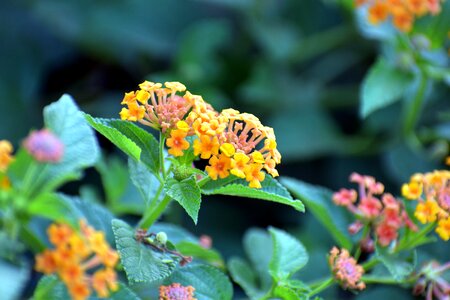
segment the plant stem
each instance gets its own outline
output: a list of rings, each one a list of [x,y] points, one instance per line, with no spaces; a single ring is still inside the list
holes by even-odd
[[[361,241],[365,239],[367,235],[370,231],[370,225],[365,223],[362,235]],[[359,244],[354,255],[355,260],[357,261],[359,258],[361,254],[361,245]]]
[[[371,269],[377,265],[380,261],[376,258],[373,258],[368,261],[362,264],[362,268],[363,267],[365,271],[367,271]]]
[[[419,75],[420,79],[419,80],[419,86],[417,92],[415,96],[411,102],[406,104],[404,121],[403,126],[403,133],[405,137],[410,136],[412,132],[413,132],[419,117],[423,102],[425,98],[425,93],[428,81],[426,76],[422,70],[420,70]]]
[[[162,175],[163,177],[163,181],[165,181],[167,175],[165,169],[164,151],[165,137],[162,132],[160,132],[159,141],[159,162],[161,170]]]
[[[435,224],[435,222],[431,222],[420,231],[412,238],[414,239],[410,239],[404,243],[399,244],[399,245],[395,250],[395,252],[399,252],[403,250],[406,250],[412,247],[413,246],[425,236],[434,228]]]
[[[400,284],[398,281],[393,278],[387,277],[377,277],[363,276],[360,280],[367,284]]]
[[[309,293],[308,296],[311,297],[317,294],[326,289],[332,285],[334,284],[334,279],[331,277],[330,277],[326,279],[318,286]]]
[[[150,210],[148,210],[146,214],[143,217],[139,224],[139,228],[148,228],[152,226],[155,221],[159,218],[164,211],[168,204],[170,203],[171,199],[172,198],[167,195],[165,195],[165,196],[158,204],[154,209]]]
[[[210,176],[208,175],[197,181],[197,185],[201,188],[203,186],[211,180]]]

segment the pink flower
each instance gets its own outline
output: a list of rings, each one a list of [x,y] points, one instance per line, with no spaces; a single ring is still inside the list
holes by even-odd
[[[377,217],[380,213],[382,206],[381,202],[377,198],[373,197],[368,197],[361,199],[361,200],[358,206],[359,209],[365,217],[369,219]]]
[[[355,202],[357,199],[357,193],[355,190],[351,189],[352,190],[342,188],[337,192],[333,194],[333,202],[337,205],[344,206],[348,206]]]
[[[341,285],[345,289],[354,289],[363,290],[365,287],[365,283],[360,281],[363,274],[364,274],[364,270],[349,253],[345,248],[340,250],[334,246],[330,252],[329,259],[329,264],[331,268],[333,274],[336,279]]]
[[[43,130],[34,131],[27,137],[23,143],[25,148],[37,161],[47,163],[55,163],[59,162],[62,158],[64,150],[64,146],[60,139],[47,129],[41,129]]]
[[[382,246],[384,247],[389,245],[392,241],[396,240],[398,236],[398,227],[390,225],[390,224],[386,222],[381,222],[376,228],[376,234],[378,238],[378,243]]]

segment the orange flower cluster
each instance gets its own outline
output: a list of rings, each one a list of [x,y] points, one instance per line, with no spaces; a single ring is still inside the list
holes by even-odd
[[[357,264],[356,260],[349,254],[348,250],[344,249],[339,250],[337,247],[333,247],[330,252],[329,258],[328,262],[331,268],[333,274],[335,278],[341,285],[345,289],[362,290],[366,288],[365,283],[360,281],[364,271],[363,267]]]
[[[262,124],[253,114],[243,113],[233,109],[226,109],[219,113],[200,96],[191,94],[188,90],[182,97],[175,93],[185,91],[185,86],[178,82],[166,82],[164,87],[159,83],[145,81],[140,85],[141,90],[134,92],[126,93],[122,103],[128,105],[120,114],[122,119],[133,121],[138,121],[153,128],[160,130],[167,135],[166,145],[169,149],[168,153],[176,157],[184,155],[184,151],[192,146],[195,155],[203,159],[209,159],[209,164],[205,170],[212,179],[225,178],[232,174],[248,181],[250,187],[261,188],[261,183],[265,177],[263,169],[273,176],[279,176],[275,166],[281,162],[281,155],[277,149],[276,139],[273,129]],[[195,137],[193,146],[187,141],[186,137]]]
[[[193,298],[193,294],[195,290],[192,286],[188,286],[186,287],[182,286],[178,283],[174,283],[168,286],[160,286],[160,296],[159,300],[196,300],[196,298]]]
[[[50,241],[56,248],[51,250],[47,249],[42,253],[37,255],[35,269],[45,274],[57,273],[63,282],[65,283],[72,298],[76,300],[82,300],[86,299],[91,295],[91,286],[100,298],[104,298],[108,297],[109,293],[118,289],[117,276],[114,270],[119,258],[117,252],[111,248],[106,241],[103,232],[96,231],[82,220],[80,223],[81,232],[75,231],[66,224],[52,224],[47,231]],[[86,272],[95,268],[95,272],[91,275]],[[99,269],[103,264],[104,268]]]
[[[437,15],[441,10],[441,4],[442,0],[355,0],[356,6],[367,5],[368,7],[368,18],[369,22],[375,25],[385,21],[389,18],[392,18],[392,22],[395,27],[401,31],[405,32],[409,32],[412,28],[415,18],[423,16],[427,14]]]
[[[359,193],[354,190],[343,189],[333,194],[333,201],[336,205],[345,206],[348,210],[356,215],[364,221],[367,225],[372,227],[379,244],[382,246],[387,246],[392,242],[397,240],[398,236],[398,231],[405,226],[412,230],[417,230],[416,226],[410,219],[402,203],[390,194],[384,192],[384,185],[370,176],[364,176],[353,172],[350,177],[350,181],[359,184]],[[349,226],[349,233],[356,234],[364,225],[359,220]],[[355,204],[359,195],[360,200],[357,205]]]
[[[11,143],[9,141],[5,140],[0,140],[0,189],[8,189],[11,185],[9,179],[6,174],[5,174],[10,164],[13,160],[14,159],[12,154],[13,152],[13,147]]]
[[[450,171],[443,170],[422,174],[416,174],[411,177],[409,183],[405,183],[402,187],[402,194],[406,199],[418,201],[415,212],[415,217],[423,224],[437,222],[436,231],[441,238],[447,242],[450,238]]]

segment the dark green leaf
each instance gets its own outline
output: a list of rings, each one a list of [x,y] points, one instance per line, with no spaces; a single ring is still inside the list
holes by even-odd
[[[349,249],[352,247],[352,242],[346,228],[347,224],[343,210],[332,204],[332,192],[327,189],[309,184],[292,178],[285,177],[280,180],[292,193],[295,196],[302,200],[306,206],[318,220],[328,231],[332,236],[336,243],[342,247]]]
[[[134,230],[127,224],[120,220],[116,219],[112,221],[112,226],[116,241],[116,246],[118,251],[128,279],[131,282],[151,282],[167,278],[175,269],[179,259],[167,253],[164,253],[154,250],[149,246],[137,241],[134,236]]]
[[[228,269],[233,280],[245,291],[246,295],[253,299],[258,299],[262,297],[265,293],[265,292],[257,288],[257,277],[256,275],[248,263],[241,259],[236,257],[232,257],[228,262]]]
[[[294,200],[286,189],[277,181],[269,175],[266,175],[265,180],[261,183],[262,187],[261,189],[250,188],[245,180],[239,179],[235,179],[237,178],[232,176],[221,181],[210,181],[202,187],[202,193],[207,195],[216,194],[245,197],[260,199],[279,203],[291,206],[297,210],[303,212],[304,210],[304,206],[300,200]]]
[[[198,214],[200,208],[201,200],[201,192],[196,182],[195,176],[192,176],[181,181],[177,181],[176,179],[172,178],[168,178],[165,183],[164,189],[167,195],[175,200],[184,208],[195,224],[197,224]]]
[[[394,254],[390,253],[388,247],[384,248],[378,245],[376,247],[376,253],[378,258],[384,265],[395,279],[399,282],[403,280],[413,272],[416,266],[417,260],[417,255],[415,250],[411,251],[404,251],[400,253]]]
[[[269,265],[270,273],[276,282],[286,280],[307,263],[309,257],[303,245],[296,239],[284,231],[271,227],[269,231],[272,237],[273,247],[273,255]]]
[[[404,93],[408,86],[412,81],[412,76],[409,75],[398,69],[392,64],[383,59],[379,59],[371,68],[369,72],[366,76],[363,83],[361,95],[361,114],[364,118],[375,111],[391,104],[400,99],[400,98]]]

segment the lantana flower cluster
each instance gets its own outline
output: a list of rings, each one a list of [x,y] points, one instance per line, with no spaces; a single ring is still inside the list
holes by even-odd
[[[355,189],[343,189],[333,194],[333,202],[337,205],[344,206],[359,219],[349,226],[349,233],[355,234],[366,225],[370,228],[373,234],[381,246],[387,246],[397,240],[399,230],[405,226],[411,230],[416,231],[417,227],[409,217],[402,202],[389,193],[384,193],[384,185],[376,181],[374,177],[361,175],[357,173],[352,173],[349,180],[359,185],[358,193]],[[369,234],[366,238],[371,238]]]
[[[415,19],[424,16],[428,14],[435,15],[440,13],[442,0],[355,0],[356,5],[360,6],[364,5],[368,6],[368,19],[370,23],[376,25],[389,19],[392,19],[392,24],[399,30],[403,32],[408,32],[412,29]]]
[[[139,90],[126,93],[122,102],[128,108],[122,108],[120,115],[123,120],[136,121],[161,131],[167,138],[166,144],[169,149],[168,153],[176,157],[183,156],[189,148],[193,147],[195,155],[208,160],[208,166],[204,169],[212,179],[225,178],[232,174],[249,182],[249,187],[260,188],[265,176],[263,169],[273,176],[279,176],[275,166],[281,162],[281,156],[277,148],[276,138],[273,129],[262,124],[253,114],[243,113],[233,109],[225,109],[219,113],[200,96],[191,94],[184,85],[178,82],[168,82],[164,84],[145,81],[139,85]],[[185,92],[183,96],[177,95],[181,92]],[[192,136],[191,143],[187,138]]]
[[[436,232],[443,240],[448,241],[450,238],[450,171],[446,170],[437,170],[437,171],[421,174],[422,173],[415,174],[410,178],[410,182],[403,185],[402,188],[402,194],[406,199],[418,201],[414,215],[422,224],[433,223],[437,223]]]
[[[0,189],[6,189],[10,187],[10,183],[9,178],[6,176],[6,172],[9,166],[13,160],[13,150],[14,150],[12,145],[9,141],[5,140],[0,140]]]
[[[35,269],[45,274],[49,274],[56,273],[66,285],[69,293],[74,300],[83,300],[88,298],[91,294],[91,287],[101,299],[109,296],[110,292],[118,290],[117,276],[114,269],[118,261],[119,256],[116,251],[111,248],[105,239],[104,233],[100,231],[96,231],[82,220],[80,222],[80,232],[75,231],[69,226],[65,224],[51,224],[47,231],[50,242],[56,247],[53,249],[47,249],[42,253],[37,255]],[[91,270],[93,274],[87,273]]]
[[[194,296],[195,287],[194,289],[192,286],[183,286],[178,283],[173,283],[173,284],[166,286],[160,286],[159,291],[160,293],[159,300],[198,300],[192,296]]]
[[[328,262],[334,277],[340,284],[344,289],[362,290],[366,287],[364,282],[361,281],[362,275],[364,274],[364,270],[362,266],[358,265],[354,258],[350,256],[349,250],[343,249],[340,250],[334,246],[329,253]]]

